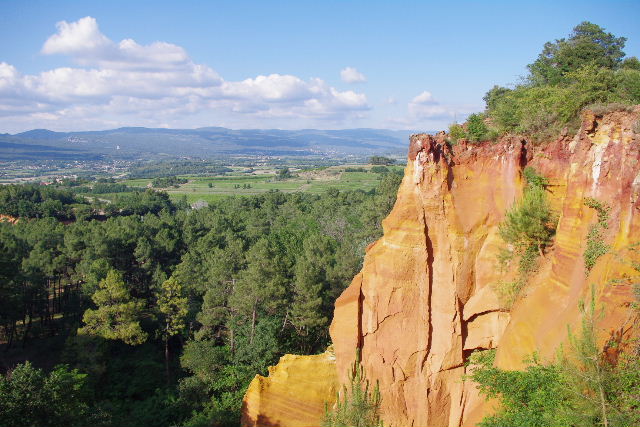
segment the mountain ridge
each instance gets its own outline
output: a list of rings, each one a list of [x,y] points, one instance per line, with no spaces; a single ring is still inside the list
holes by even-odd
[[[364,156],[374,154],[403,155],[405,148],[405,140],[416,131],[363,128],[323,130],[315,129],[286,130],[278,129],[232,129],[221,127],[207,127],[191,129],[177,129],[134,127],[123,127],[107,130],[60,132],[43,129],[34,129],[14,134],[0,134],[0,141],[6,144],[20,145],[24,151],[31,152],[42,151],[42,146],[57,150],[73,150],[72,154],[79,158],[101,156],[113,158],[133,158],[151,155],[181,157],[213,157],[221,155],[301,155]],[[0,145],[0,156],[12,160],[12,152]],[[37,154],[31,153],[33,158],[38,158]]]

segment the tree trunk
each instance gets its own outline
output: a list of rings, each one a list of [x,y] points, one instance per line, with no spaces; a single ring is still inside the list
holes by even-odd
[[[167,383],[169,386],[170,382],[170,377],[169,356],[170,358],[169,349],[169,326],[168,323],[166,327],[165,344],[165,363],[166,377]]]
[[[252,315],[251,333],[250,336],[250,345],[254,344],[253,343],[255,333],[256,319],[257,313],[256,315],[257,304],[257,300],[256,303],[254,303]]]
[[[23,333],[22,347],[25,348],[28,335],[32,326],[33,312],[32,307],[29,311],[28,319],[29,318],[27,326],[25,328],[24,335]]]

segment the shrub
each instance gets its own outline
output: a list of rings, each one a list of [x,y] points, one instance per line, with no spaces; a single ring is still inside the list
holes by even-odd
[[[504,241],[511,244],[515,247],[517,252],[523,253],[528,250],[532,246],[542,252],[542,250],[550,241],[554,231],[552,224],[553,216],[546,195],[545,190],[538,187],[533,187],[525,192],[522,199],[517,203],[508,211],[504,222],[500,225],[499,232]]]
[[[529,65],[530,74],[526,80],[512,89],[495,86],[485,94],[486,113],[500,133],[513,132],[528,135],[534,142],[554,137],[565,127],[574,132],[579,127],[579,113],[586,106],[596,104],[599,111],[606,112],[618,106],[626,106],[640,102],[640,68],[638,58],[628,58],[622,62],[625,38],[616,38],[595,24],[585,22],[575,27],[570,38],[547,43],[536,61]]]
[[[611,103],[597,103],[586,106],[583,110],[589,110],[593,111],[597,115],[602,115],[617,111],[623,111],[632,112],[632,106],[630,105],[618,102],[613,102]]]
[[[369,170],[373,173],[380,173],[385,174],[390,172],[390,170],[385,166],[374,166]]]
[[[477,142],[483,141],[487,140],[488,129],[484,121],[484,115],[480,114],[471,114],[467,119],[467,135],[470,141]]]
[[[610,208],[608,205],[593,198],[585,198],[583,204],[588,207],[595,209],[597,212],[598,218],[598,222],[590,227],[587,237],[587,244],[583,255],[585,266],[587,273],[595,266],[597,259],[609,251],[609,246],[604,241],[603,231],[608,228],[608,224]]]
[[[502,250],[498,256],[498,261],[504,266],[508,265],[513,258],[517,257],[519,261],[518,270],[519,276],[516,281],[508,283],[501,283],[496,286],[496,290],[503,303],[510,308],[525,284],[529,275],[537,269],[539,255],[543,254],[544,248],[550,243],[555,230],[555,216],[551,210],[546,194],[547,179],[539,174],[532,167],[528,167],[522,172],[526,181],[526,185],[522,199],[513,206],[507,213],[505,219],[499,226],[500,237],[511,247]]]
[[[450,141],[454,144],[458,142],[458,140],[468,137],[462,126],[456,123],[454,123],[449,126],[449,135]]]
[[[481,393],[487,397],[500,400],[501,406],[497,412],[484,418],[479,425],[483,427],[514,426],[542,426],[565,425],[558,418],[558,410],[562,407],[564,394],[562,387],[560,369],[553,365],[547,366],[535,361],[523,371],[507,371],[494,367],[495,350],[474,353],[470,359],[471,366],[469,378],[476,382]]]
[[[325,404],[325,417],[322,425],[325,427],[383,427],[379,412],[381,400],[379,388],[377,383],[373,390],[370,390],[370,385],[365,376],[364,371],[360,363],[360,354],[358,350],[355,362],[352,366],[349,376],[350,382],[350,390],[343,386],[343,398],[338,397],[337,401],[333,410],[330,412]]]

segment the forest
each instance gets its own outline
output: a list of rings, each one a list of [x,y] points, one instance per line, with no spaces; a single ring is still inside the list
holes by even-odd
[[[361,266],[365,247],[381,235],[380,223],[393,206],[401,175],[387,172],[373,192],[329,190],[323,195],[271,192],[257,196],[225,198],[196,211],[183,202],[173,203],[165,192],[150,190],[125,193],[109,204],[73,192],[73,188],[32,185],[11,185],[0,187],[0,213],[13,219],[0,223],[0,369],[11,374],[0,378],[0,405],[3,409],[3,425],[17,426],[103,426],[238,425],[242,394],[255,374],[262,374],[285,353],[322,353],[330,343],[328,332],[334,301]]]

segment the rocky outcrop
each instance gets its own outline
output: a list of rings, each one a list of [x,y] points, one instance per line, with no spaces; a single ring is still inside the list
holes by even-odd
[[[563,135],[554,142],[535,146],[520,138],[506,137],[495,143],[470,144],[463,142],[450,148],[443,133],[433,136],[424,134],[411,136],[408,162],[393,212],[383,221],[384,236],[367,249],[363,268],[336,302],[334,317],[330,330],[334,345],[338,377],[343,384],[359,347],[367,378],[379,382],[382,399],[381,415],[387,426],[449,426],[474,425],[490,410],[471,382],[464,381],[465,363],[473,350],[497,348],[496,364],[504,369],[519,369],[533,352],[549,360],[567,336],[567,327],[580,324],[579,301],[587,298],[593,285],[601,317],[602,342],[621,339],[630,334],[632,289],[626,277],[635,273],[628,265],[636,254],[629,247],[640,240],[640,137],[632,131],[640,115],[640,106],[632,112],[614,112],[601,117],[588,112],[576,136]],[[550,180],[549,196],[559,219],[553,245],[540,260],[539,266],[511,309],[505,307],[495,291],[500,283],[513,281],[516,266],[506,270],[498,268],[497,255],[504,246],[497,229],[509,207],[521,196],[523,188],[522,169],[529,164]],[[597,213],[583,202],[591,196],[611,207],[609,225],[602,237],[610,247],[609,254],[602,256],[590,272],[585,271],[583,256],[590,227],[597,221]],[[266,414],[271,403],[262,402]],[[306,425],[318,425],[308,418]]]
[[[277,365],[269,368],[269,376],[265,377],[258,375],[252,381],[245,395],[243,402],[241,425],[250,427],[289,426],[293,427],[320,426],[324,414],[325,404],[332,404],[335,400],[339,386],[333,351],[329,350],[323,354],[309,356],[287,355],[281,357]]]

